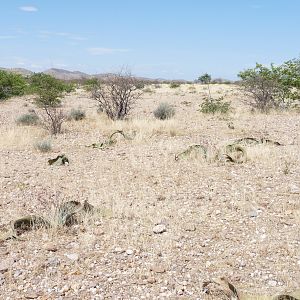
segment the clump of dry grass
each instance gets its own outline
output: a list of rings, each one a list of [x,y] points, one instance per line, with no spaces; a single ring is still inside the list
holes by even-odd
[[[13,126],[15,127],[6,128],[0,131],[0,148],[3,149],[18,149],[31,148],[34,143],[38,140],[43,138],[47,135],[44,129],[35,127],[25,127]]]
[[[88,117],[82,124],[71,124],[71,129],[75,131],[83,131],[88,132],[92,130],[101,131],[103,134],[108,135],[115,131],[120,130],[126,133],[135,137],[134,140],[136,141],[140,141],[156,135],[166,135],[171,137],[181,135],[181,131],[177,122],[176,119],[163,120],[140,118],[136,118],[128,120],[119,120],[113,121],[109,119],[103,114],[97,115]]]

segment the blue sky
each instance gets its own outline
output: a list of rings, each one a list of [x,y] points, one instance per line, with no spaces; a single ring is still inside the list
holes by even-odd
[[[124,66],[129,67],[134,74],[148,77],[173,79],[178,78],[193,80],[205,71],[215,77],[234,79],[239,71],[252,66],[257,62],[268,64],[272,62],[279,63],[292,58],[298,58],[300,54],[300,0],[146,0],[2,0],[0,4],[0,67],[22,67],[37,71],[53,67],[92,73],[98,73],[115,71]]]

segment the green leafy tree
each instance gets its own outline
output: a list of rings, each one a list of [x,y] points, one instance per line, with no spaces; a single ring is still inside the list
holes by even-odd
[[[44,126],[53,134],[55,135],[61,132],[63,123],[65,119],[65,116],[61,107],[61,100],[63,96],[66,91],[65,84],[59,80],[49,75],[38,73],[33,75],[30,79],[31,87],[33,92],[37,94],[36,102],[39,107],[43,109],[44,113],[42,117]]]
[[[208,89],[208,95],[210,99],[211,97],[210,85],[211,81],[211,75],[210,75],[207,73],[204,74],[197,79],[203,84],[206,84]]]
[[[257,63],[255,67],[241,72],[238,75],[241,79],[240,85],[247,94],[249,94],[252,100],[249,104],[263,112],[267,112],[273,108],[282,108],[289,107],[292,102],[300,97],[299,90],[300,92],[300,64],[299,60],[290,60],[279,66],[272,64],[268,67]]]
[[[23,95],[26,87],[26,82],[24,78],[22,75],[9,72],[2,70],[0,70],[0,101],[10,98],[10,97]]]

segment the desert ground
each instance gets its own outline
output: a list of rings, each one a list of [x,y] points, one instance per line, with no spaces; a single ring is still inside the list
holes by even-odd
[[[97,113],[97,106],[88,93],[79,88],[62,100],[65,111],[80,107],[86,112],[86,119],[79,121],[66,121],[63,126],[63,133],[52,138],[42,126],[21,126],[16,124],[16,118],[36,107],[32,96],[19,97],[0,103],[0,225],[3,232],[13,220],[33,213],[49,219],[58,205],[67,201],[86,201],[98,208],[97,214],[87,217],[79,224],[68,227],[54,227],[26,232],[18,237],[0,241],[0,299],[230,299],[216,285],[216,279],[226,277],[239,291],[261,295],[275,295],[300,289],[300,120],[298,112],[272,112],[267,115],[251,111],[245,95],[234,85],[211,85],[212,94],[230,100],[234,109],[229,115],[209,115],[199,112],[199,106],[207,92],[204,86],[197,84],[185,84],[173,89],[164,84],[159,88],[151,86],[135,106],[128,120],[110,121],[102,114]],[[213,154],[225,141],[244,137],[267,138],[283,145],[260,144],[246,147],[247,159],[244,163],[234,163],[221,159],[206,160],[197,155],[176,160],[174,156],[194,144],[204,144]],[[153,111],[161,101],[174,105],[177,114],[171,119],[163,121],[154,118]],[[117,143],[103,150],[86,146],[103,141],[116,130],[121,130],[134,138],[128,140],[118,136]],[[43,154],[34,148],[36,141],[50,139],[54,149]],[[63,153],[69,158],[69,165],[50,166],[47,160]]]

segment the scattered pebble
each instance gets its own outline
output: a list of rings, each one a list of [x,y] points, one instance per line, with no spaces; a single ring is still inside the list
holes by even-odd
[[[163,224],[159,224],[153,227],[153,232],[156,234],[160,234],[166,232],[166,230],[167,230],[165,225]]]
[[[74,253],[70,254],[65,254],[66,257],[73,261],[78,261],[79,259],[79,255],[77,253]]]

